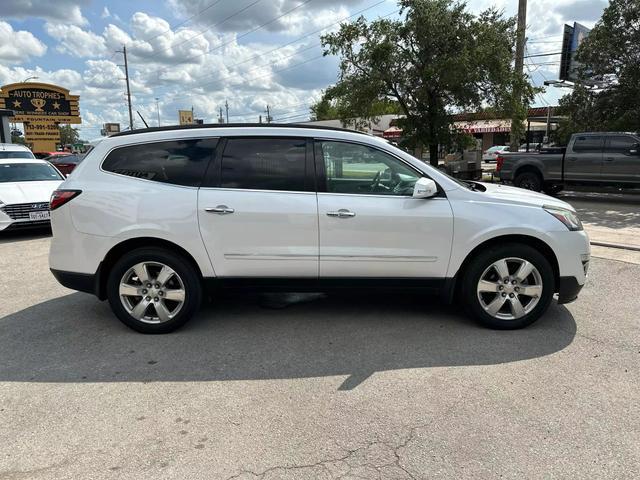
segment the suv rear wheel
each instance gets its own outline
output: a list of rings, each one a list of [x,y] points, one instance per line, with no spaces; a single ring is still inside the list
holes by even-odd
[[[518,329],[532,324],[546,311],[552,299],[555,288],[553,270],[548,260],[534,248],[523,244],[507,244],[502,246],[493,247],[474,258],[465,272],[462,289],[463,299],[471,313],[479,322],[488,327],[498,329]]]
[[[121,321],[134,330],[144,333],[168,333],[184,325],[199,309],[202,296],[202,288],[199,276],[192,265],[181,256],[161,248],[152,247],[133,250],[120,258],[112,268],[107,281],[107,296],[112,309]]]

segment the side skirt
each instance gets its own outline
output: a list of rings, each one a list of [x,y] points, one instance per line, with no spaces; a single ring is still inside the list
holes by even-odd
[[[419,290],[434,294],[441,294],[452,288],[452,279],[442,278],[361,278],[357,277],[321,278],[261,278],[245,277],[237,278],[204,278],[206,289],[218,290],[222,289],[243,290],[300,292],[313,292],[339,290]],[[451,296],[446,294],[445,298]]]

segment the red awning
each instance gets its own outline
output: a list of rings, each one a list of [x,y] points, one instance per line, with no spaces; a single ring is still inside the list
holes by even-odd
[[[398,128],[399,127],[391,127],[389,128],[383,132],[383,138],[388,139],[394,139],[401,138],[402,136],[403,130]]]

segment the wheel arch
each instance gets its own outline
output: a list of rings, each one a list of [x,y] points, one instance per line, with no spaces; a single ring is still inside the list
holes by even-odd
[[[459,293],[462,282],[460,280],[464,275],[466,270],[473,259],[482,250],[498,245],[503,245],[507,243],[518,243],[530,246],[540,252],[549,262],[553,270],[554,278],[554,291],[557,291],[560,277],[558,260],[552,248],[547,243],[540,239],[532,236],[519,234],[507,234],[498,236],[488,239],[474,247],[465,257],[454,277],[455,281],[451,288],[450,299]]]
[[[163,248],[172,252],[177,252],[187,260],[194,268],[198,276],[202,279],[203,275],[201,270],[198,264],[194,258],[188,251],[176,244],[167,240],[154,237],[138,237],[125,240],[117,244],[110,249],[101,263],[98,272],[96,288],[97,296],[102,300],[107,299],[106,290],[106,285],[108,276],[115,263],[125,254],[138,248],[151,247]]]
[[[544,176],[541,168],[534,164],[528,163],[517,167],[513,174],[514,181],[520,174],[525,173],[533,173],[539,176],[540,180],[541,180],[541,184],[544,183]]]

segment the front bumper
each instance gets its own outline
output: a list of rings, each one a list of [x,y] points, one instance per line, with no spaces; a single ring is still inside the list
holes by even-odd
[[[576,300],[578,296],[584,285],[579,284],[577,279],[574,277],[559,277],[558,294],[558,304],[564,304],[572,302]]]

